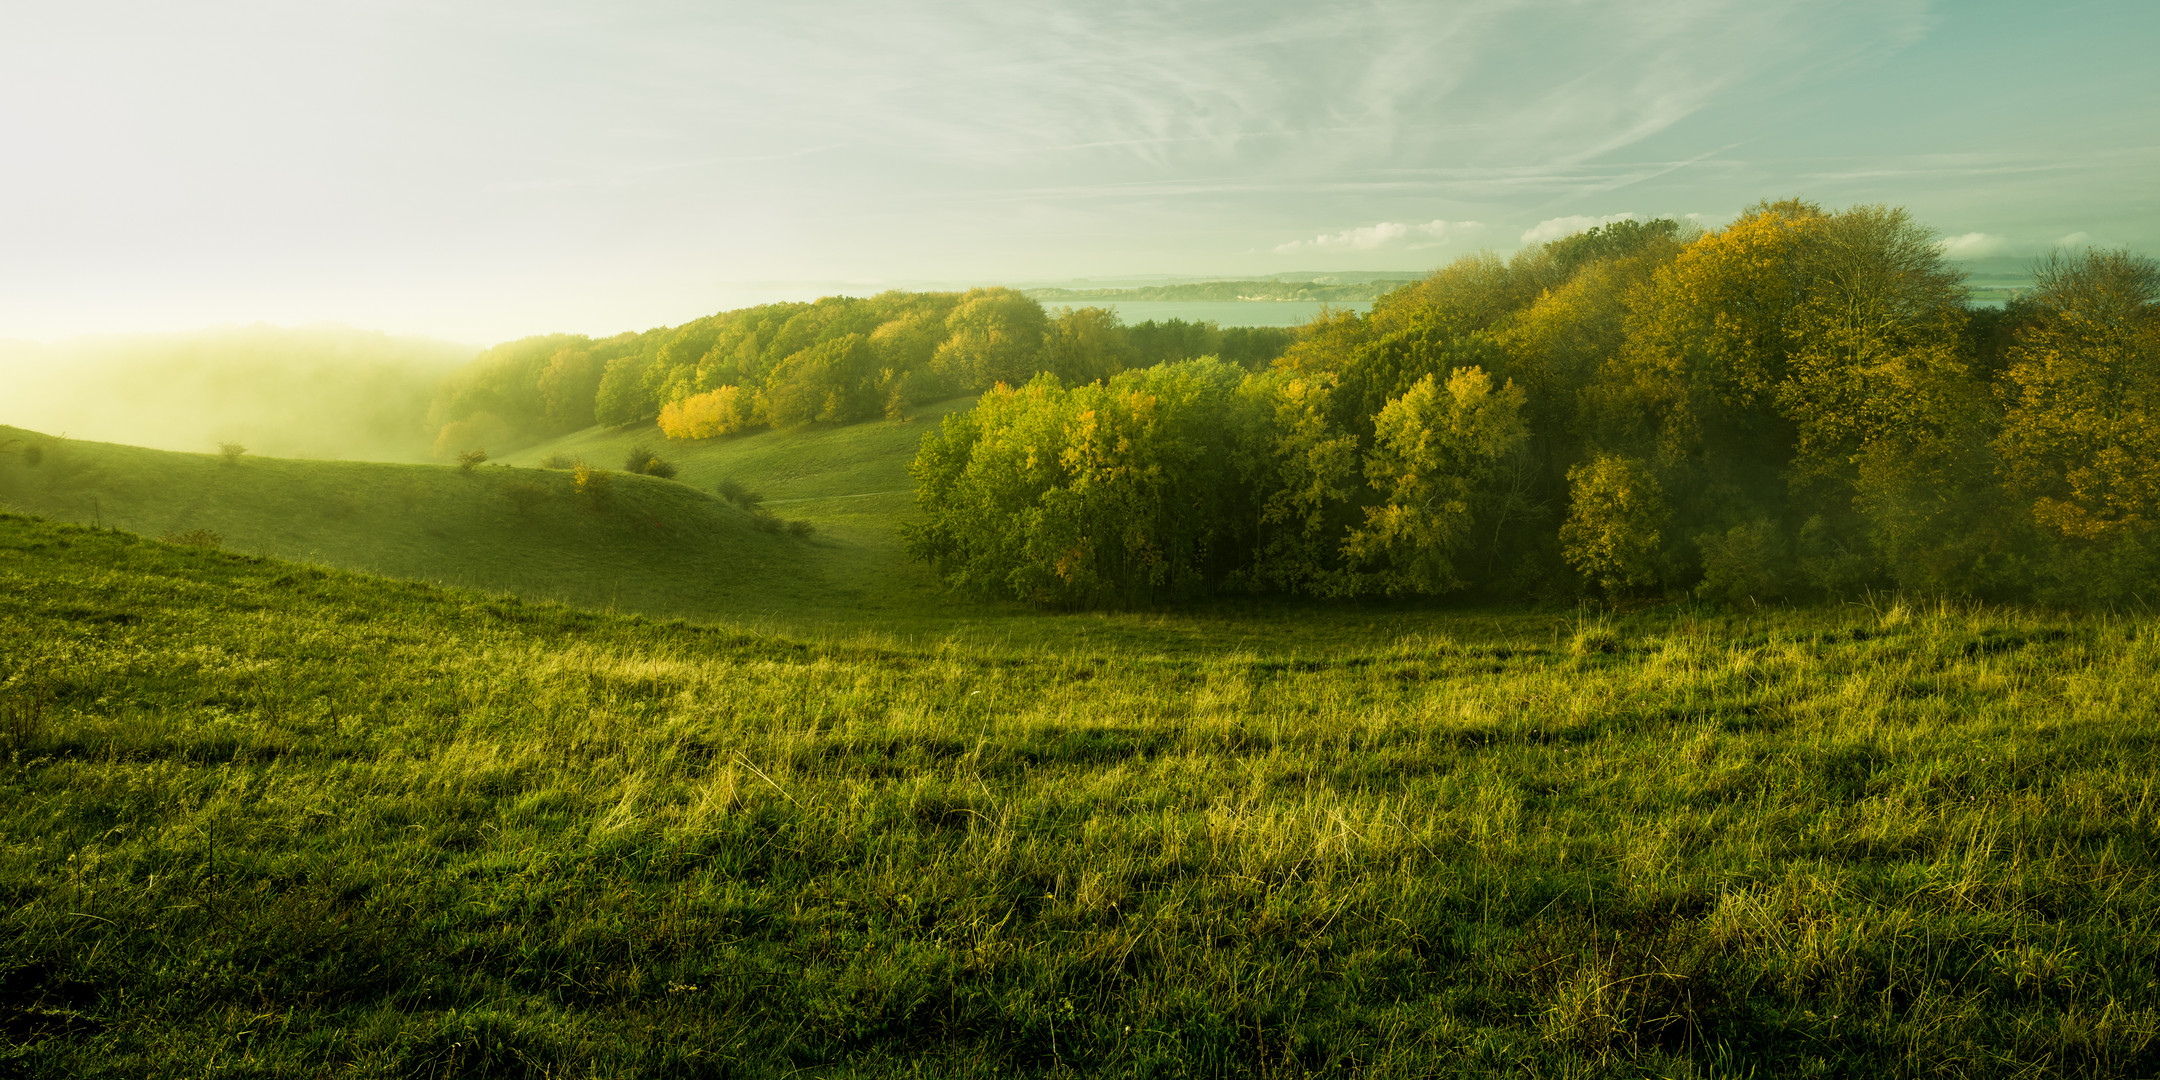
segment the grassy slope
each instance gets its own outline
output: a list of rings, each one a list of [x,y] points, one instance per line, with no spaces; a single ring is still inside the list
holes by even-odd
[[[877,422],[843,427],[811,426],[725,439],[676,442],[665,439],[654,425],[590,429],[506,456],[510,463],[533,466],[555,455],[584,460],[603,468],[619,467],[634,446],[646,446],[679,468],[679,481],[709,492],[722,480],[732,479],[765,496],[774,514],[812,522],[826,541],[820,562],[828,580],[895,627],[907,627],[928,610],[953,615],[996,615],[1008,609],[967,604],[944,596],[929,572],[905,558],[896,527],[913,512],[912,483],[906,470],[922,437],[944,414],[969,406],[973,399],[958,399],[915,410],[907,423]]]
[[[2005,614],[1820,612],[1734,620],[1651,612],[1613,625],[1612,652],[1553,649],[1546,628],[1429,618],[1418,636],[1343,634],[1336,656],[1288,658],[1262,650],[1111,658],[1093,652],[811,644],[586,614],[0,516],[0,1071],[45,1076],[981,1075],[2151,1076],[2160,1071],[2160,803],[2150,690],[2160,670],[2160,625]]]
[[[806,543],[759,530],[748,515],[717,498],[680,485],[637,476],[613,476],[608,499],[598,507],[576,493],[566,472],[485,467],[466,473],[451,467],[245,457],[231,464],[218,457],[33,436],[45,449],[45,460],[34,468],[0,457],[0,504],[55,519],[94,522],[152,536],[202,528],[216,533],[234,550],[421,580],[478,587],[602,608],[684,617],[728,610],[743,619],[826,600],[829,590]],[[521,510],[510,494],[522,485],[545,493],[537,505]],[[30,434],[0,427],[0,442]]]

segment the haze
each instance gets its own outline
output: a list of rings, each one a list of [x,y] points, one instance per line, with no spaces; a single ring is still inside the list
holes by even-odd
[[[1690,1],[1612,5],[1491,1],[1474,3],[1134,4],[247,3],[18,5],[1,40],[0,337],[34,338],[245,323],[327,321],[483,343],[544,331],[605,333],[676,322],[742,303],[880,288],[1151,274],[1243,276],[1297,269],[1427,268],[1479,247],[1505,251],[1622,214],[1721,220],[1764,196],[1900,204],[1943,232],[1955,257],[2026,255],[2057,243],[2154,246],[2160,138],[2160,4]]]

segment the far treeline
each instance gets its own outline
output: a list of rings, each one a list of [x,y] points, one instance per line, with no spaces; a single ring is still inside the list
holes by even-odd
[[[533,337],[491,348],[443,385],[430,411],[439,458],[484,446],[501,451],[598,424],[617,425],[656,420],[669,438],[710,438],[768,426],[818,421],[844,423],[903,415],[907,408],[1052,373],[1065,384],[1079,384],[1171,360],[1212,355],[1259,370],[1277,357],[1296,337],[1295,330],[1231,328],[1172,319],[1125,326],[1110,311],[1086,307],[1051,315],[1037,301],[1007,288],[964,292],[889,292],[868,298],[830,297],[813,302],[772,304],[725,312],[685,324],[597,340],[576,334]]]
[[[1361,282],[1255,280],[1230,280],[1170,285],[1095,289],[1045,288],[1027,289],[1026,295],[1044,302],[1227,302],[1256,300],[1343,303],[1366,303],[1394,289],[1414,283],[1410,280],[1378,280]]]
[[[996,387],[927,438],[913,467],[925,519],[909,529],[910,549],[960,587],[1062,608],[1150,604],[1223,593],[1442,595],[1552,600],[1693,595],[1735,604],[1856,595],[1873,588],[1997,600],[2103,604],[2150,600],[2160,560],[2160,266],[2124,251],[2059,252],[2038,262],[2033,289],[1999,310],[1976,307],[1929,232],[1901,210],[1869,205],[1838,211],[1791,199],[1756,206],[1726,228],[1705,233],[1669,220],[1615,223],[1503,259],[1473,255],[1380,299],[1368,315],[1340,312],[1317,320],[1264,372],[1215,358],[1181,361],[1098,378],[1065,369]],[[967,368],[978,382],[1011,369]]]

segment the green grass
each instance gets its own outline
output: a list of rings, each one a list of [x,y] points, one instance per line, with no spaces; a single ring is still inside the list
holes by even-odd
[[[818,543],[764,531],[751,516],[706,491],[647,477],[614,474],[605,498],[595,502],[576,491],[569,472],[489,466],[466,471],[446,466],[242,457],[230,463],[221,457],[67,440],[0,427],[0,439],[28,438],[44,448],[43,460],[35,468],[0,457],[0,505],[54,519],[111,526],[152,536],[206,529],[232,550],[416,580],[481,588],[597,608],[664,616],[729,616],[751,623],[769,614],[845,602],[826,577]]]
[[[255,1076],[2150,1076],[2160,1072],[2160,800],[2152,688],[2160,670],[2160,625],[2151,620],[1901,607],[1730,616],[1667,608],[1601,620],[1415,612],[1338,615],[1319,638],[1235,630],[1282,619],[1259,612],[1163,623],[1041,619],[1040,626],[1124,627],[1133,641],[1029,630],[1013,642],[804,640],[613,616],[0,516],[0,1072],[32,1077]]]

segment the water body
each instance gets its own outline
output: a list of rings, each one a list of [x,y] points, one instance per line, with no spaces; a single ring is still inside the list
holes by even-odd
[[[1310,301],[1146,301],[1076,302],[1054,301],[1043,305],[1053,314],[1066,308],[1092,306],[1111,308],[1125,324],[1180,319],[1190,322],[1212,321],[1223,327],[1289,327],[1305,323],[1324,308],[1348,309],[1363,312],[1370,308],[1370,302],[1324,304]]]

